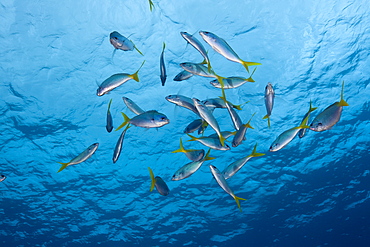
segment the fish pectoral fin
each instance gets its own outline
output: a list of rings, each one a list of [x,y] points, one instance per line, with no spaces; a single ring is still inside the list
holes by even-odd
[[[71,162],[65,163],[59,162],[57,163],[62,164],[61,168],[59,169],[57,173],[58,173],[66,168],[70,163]]]

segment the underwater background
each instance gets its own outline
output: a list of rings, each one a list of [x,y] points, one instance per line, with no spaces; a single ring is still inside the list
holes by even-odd
[[[1,75],[0,94],[1,143],[0,148],[0,173],[7,177],[0,185],[0,246],[254,246],[367,246],[370,242],[370,158],[369,154],[370,128],[370,61],[369,57],[370,31],[370,9],[368,1],[329,0],[325,1],[244,1],[240,0],[226,1],[187,1],[153,0],[154,8],[150,12],[148,0],[70,1],[23,1],[1,0],[0,5],[0,71]],[[181,71],[180,62],[202,62],[202,56],[180,36],[181,31],[193,34],[206,48],[214,70],[222,76],[249,76],[243,66],[225,59],[204,42],[198,31],[211,31],[224,39],[242,59],[260,63],[253,76],[254,82],[226,91],[227,99],[236,105],[250,101],[238,112],[244,123],[256,112],[246,135],[247,139],[239,146],[227,151],[210,150],[215,159],[207,162],[192,176],[180,181],[170,181],[174,172],[189,161],[182,153],[170,153],[179,148],[179,138],[183,139],[185,148],[209,150],[198,142],[186,142],[190,139],[183,132],[187,124],[197,118],[194,113],[168,102],[165,97],[174,93],[202,99],[220,97],[222,92],[210,84],[211,78],[194,76],[184,81],[173,81],[173,77]],[[270,145],[282,131],[299,125],[312,100],[313,106],[318,108],[309,120],[340,99],[342,81],[344,81],[344,98],[350,106],[344,107],[340,121],[330,130],[319,132],[308,131],[303,139],[296,138],[279,152],[268,152]],[[120,112],[134,116],[123,103],[122,96],[128,97],[145,110],[157,110],[171,119],[169,124],[157,129],[131,128],[127,131],[119,160],[113,165],[112,158],[114,148],[121,131],[107,132],[105,128],[108,102],[112,99],[111,111],[115,129],[124,121]],[[234,161],[250,154],[257,141],[257,151],[266,155],[252,159],[227,182],[237,195],[248,200],[241,202],[242,213],[238,209],[236,203],[214,180],[208,166],[212,164],[221,170]],[[114,73],[133,73],[146,61],[139,73],[140,82],[129,81],[100,98],[95,94],[99,84]],[[144,55],[131,51],[115,51],[109,40],[109,33],[116,31],[132,40]],[[94,155],[83,163],[70,166],[58,174],[59,162],[68,162],[96,141],[100,144]],[[269,81],[274,87],[276,95],[269,129],[265,120],[264,89]],[[172,192],[166,197],[149,190],[151,183],[147,167],[151,167],[155,175],[162,177]],[[222,130],[234,129],[226,109],[216,109],[214,114]],[[164,57],[168,76],[165,86],[161,86],[159,64],[163,41],[166,45]],[[215,132],[209,127],[204,134],[210,135]]]

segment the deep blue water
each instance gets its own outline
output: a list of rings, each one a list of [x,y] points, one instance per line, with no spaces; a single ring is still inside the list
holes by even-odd
[[[0,173],[8,178],[0,184],[0,246],[194,246],[367,246],[370,241],[370,169],[369,165],[370,117],[370,48],[370,8],[367,1],[218,1],[154,1],[155,8],[150,13],[148,0],[132,1],[20,1],[2,0],[0,4],[0,65],[1,81],[0,116],[1,120]],[[206,47],[213,67],[219,75],[249,77],[242,65],[229,61],[210,48],[197,33],[202,30],[210,31],[225,39],[243,60],[262,63],[253,76],[255,83],[248,83],[236,89],[227,90],[227,98],[236,105],[249,101],[239,113],[244,123],[255,112],[247,138],[239,147],[226,151],[210,151],[215,160],[207,161],[192,177],[179,181],[170,181],[174,172],[188,161],[184,154],[170,152],[178,148],[181,136],[186,148],[208,149],[198,143],[189,141],[182,129],[197,117],[187,109],[177,107],[165,100],[165,95],[176,94],[202,99],[218,97],[222,92],[209,84],[210,78],[195,76],[186,81],[176,82],[171,79],[181,71],[179,64],[186,61],[201,62],[202,56],[179,35],[182,30],[192,34]],[[299,124],[312,101],[317,110],[312,113],[313,117],[340,99],[341,82],[345,81],[344,98],[350,105],[344,108],[340,121],[330,130],[318,133],[310,130],[303,139],[296,138],[283,149],[273,153],[268,151],[270,145],[280,133]],[[171,123],[157,129],[129,128],[118,163],[112,164],[112,153],[121,131],[107,132],[105,128],[107,104],[113,98],[111,110],[115,127],[122,123],[121,111],[134,117],[122,101],[121,96],[127,96],[145,110],[157,110],[167,115]],[[238,209],[234,200],[214,182],[208,166],[212,164],[221,170],[232,162],[249,154],[256,143],[265,156],[252,159],[228,182],[236,195],[249,200],[241,201],[242,213]],[[97,85],[114,73],[134,73],[145,59],[145,63],[139,74],[140,82],[130,81],[101,97],[96,96]],[[145,56],[135,51],[116,51],[112,59],[113,48],[109,41],[109,33],[115,30],[131,39]],[[276,95],[270,130],[262,118],[266,113],[263,97],[267,82],[274,84]],[[68,162],[94,142],[101,144],[91,159],[57,173],[61,162]],[[149,193],[150,181],[147,166],[166,181],[172,192],[165,198],[155,191]],[[162,88],[159,76],[159,59],[163,42],[166,42],[165,58],[168,75],[166,85]],[[214,113],[223,131],[233,129],[228,112],[217,108]],[[205,134],[215,133],[209,127]]]

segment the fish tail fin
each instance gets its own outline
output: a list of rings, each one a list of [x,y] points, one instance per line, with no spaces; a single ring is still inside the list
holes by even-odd
[[[150,9],[151,13],[154,7],[154,5],[152,1],[150,0],[148,0],[150,5]]]
[[[255,62],[250,62],[244,61],[242,60],[241,62],[243,66],[244,66],[248,73],[250,73],[249,70],[248,66],[252,66],[261,65],[263,64]]]
[[[309,116],[308,114],[303,120],[299,126],[294,128],[295,129],[303,129],[307,128],[306,129],[310,128],[307,124]]]
[[[215,75],[217,79],[220,84],[222,89],[224,88],[224,84],[223,79],[224,79],[226,78],[221,76]]]
[[[180,148],[176,150],[171,152],[172,153],[176,153],[181,152],[185,153],[188,151],[186,150],[185,149],[182,142],[182,138],[180,138]]]
[[[206,59],[205,59],[199,64],[208,64]]]
[[[251,73],[250,77],[247,78],[246,81],[251,82],[255,82],[255,81],[252,77],[257,68],[258,67],[254,68],[253,72]]]
[[[349,106],[349,105],[344,99],[344,82],[343,80],[342,84],[341,99],[339,103],[339,106]]]
[[[134,74],[130,75],[131,78],[138,82],[140,81],[138,75],[138,73],[144,64],[145,63],[145,59],[139,68]]]
[[[166,46],[165,42],[163,42],[163,44],[162,53],[164,51]]]
[[[257,144],[258,143],[256,143],[251,154],[250,153],[249,157],[257,157],[265,155],[264,153],[258,153],[256,152]]]
[[[210,152],[211,149],[209,149],[206,154],[204,158],[204,160],[212,160],[216,158],[212,157],[209,156]]]
[[[240,204],[240,200],[248,200],[243,198],[242,198],[235,195],[233,197],[236,202],[237,205],[240,211],[242,212],[242,210]]]
[[[111,102],[112,104],[112,100],[111,98],[108,104],[108,112],[110,112]]]
[[[308,112],[310,113],[311,112],[317,109],[317,107],[312,107],[312,102],[310,99],[310,107]]]
[[[145,55],[135,46],[134,45],[135,50],[140,54],[143,56]]]
[[[69,162],[67,163],[57,162],[60,164],[62,164],[61,168],[59,169],[57,173],[58,173],[66,168],[69,164]]]
[[[226,146],[225,145],[226,138],[223,137],[221,133],[219,135],[219,139],[222,146]]]
[[[149,166],[148,169],[150,174],[151,182],[150,192],[152,192],[155,186],[156,178],[155,180],[154,174],[151,168]]]
[[[121,112],[122,115],[124,119],[124,122],[114,131],[117,131],[126,125],[127,125],[130,120],[131,120],[125,113]]]
[[[270,115],[266,115],[262,118],[264,119],[268,119],[268,128],[270,128]]]
[[[196,141],[200,138],[198,138],[189,134],[187,134],[191,139],[187,141]]]
[[[253,114],[252,114],[251,118],[249,120],[245,125],[245,127],[249,128],[254,129],[250,124],[251,121],[256,113],[255,113]]]

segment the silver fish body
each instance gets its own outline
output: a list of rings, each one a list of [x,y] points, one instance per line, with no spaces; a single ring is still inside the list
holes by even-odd
[[[225,102],[224,102],[231,118],[235,129],[238,130],[239,130],[242,125],[242,121],[237,113],[230,105],[227,101]]]
[[[119,49],[125,51],[133,51],[135,46],[134,43],[116,31],[115,31],[111,33],[110,34],[110,42],[114,47],[115,49]]]
[[[116,163],[121,153],[123,142],[126,132],[129,127],[129,124],[122,132],[118,140],[117,141],[114,151],[113,156],[113,163]]]
[[[113,119],[110,111],[110,107],[111,105],[112,99],[111,99],[108,105],[108,107],[106,119],[106,128],[107,132],[109,132],[110,133],[113,129]]]
[[[169,123],[169,120],[166,115],[165,115],[154,110],[150,110],[152,111],[147,111],[143,113],[132,118],[129,122],[130,123],[136,126],[146,128],[154,128],[161,127]]]
[[[280,134],[277,138],[271,145],[269,150],[270,152],[274,152],[279,150],[286,146],[287,144],[291,142],[298,133],[299,131],[299,129],[292,128]]]
[[[228,77],[223,79],[224,85],[224,89],[229,89],[236,88],[241,86],[247,82],[254,82],[254,80],[250,78],[236,77]],[[210,84],[217,88],[221,88],[221,86],[220,82],[216,79],[210,82]]]
[[[123,100],[126,105],[131,111],[137,115],[139,115],[145,112],[144,110],[143,110],[135,103],[130,99],[126,97],[122,97]]]
[[[190,176],[196,172],[206,160],[214,159],[210,157],[209,156],[210,150],[208,150],[207,154],[201,159],[200,160],[191,162],[183,166],[177,170],[174,174],[172,178],[172,180],[176,181],[184,179]]]
[[[340,119],[342,113],[343,107],[344,106],[339,106],[339,102],[335,102],[335,103],[326,108],[323,112],[316,116],[310,125],[310,130],[312,130],[318,132],[324,131],[329,129],[337,123]]]
[[[58,162],[63,165],[62,166],[59,170],[58,172],[62,171],[64,169],[68,166],[77,164],[81,163],[85,161],[93,155],[97,149],[99,145],[99,143],[95,143],[89,146],[89,147],[76,157],[71,160],[71,161],[67,163],[64,163]]]
[[[193,75],[193,74],[185,70],[182,71],[178,74],[175,76],[173,80],[176,81],[181,81],[186,80],[192,77]]]
[[[187,62],[185,63],[181,63],[180,66],[185,70],[195,75],[197,75],[205,77],[217,78],[217,77],[213,71],[209,72],[207,67],[201,64]]]
[[[180,32],[181,36],[197,50],[198,50],[203,57],[207,64],[210,64],[209,58],[208,57],[207,52],[204,47],[199,41],[199,40],[194,37],[194,36],[189,34],[186,32]]]
[[[230,148],[226,143],[225,146],[222,146],[219,140],[218,136],[212,137],[198,137],[200,138],[193,137],[189,135],[192,139],[189,141],[197,141],[204,145],[208,147],[216,150],[225,151],[230,150]]]
[[[134,78],[130,77],[130,74],[124,73],[118,73],[120,74],[115,74],[103,81],[97,90],[97,95],[100,96],[101,96],[116,88],[120,86],[129,80],[133,79]]]
[[[179,95],[170,95],[165,97],[166,100],[179,106],[181,106],[190,110],[196,114],[199,115],[199,113],[195,106],[194,105],[193,100],[185,96]]]
[[[165,64],[164,59],[164,57],[165,43],[163,43],[163,47],[160,58],[160,77],[162,85],[163,86],[165,85],[166,79],[167,77]]]
[[[166,196],[170,193],[170,191],[167,185],[161,177],[157,176],[155,178],[155,186],[157,190],[161,195]]]
[[[275,93],[271,83],[268,83],[266,87],[265,88],[265,104],[268,117],[269,116],[271,115],[274,103],[274,101]]]
[[[238,172],[238,171],[253,157],[249,155],[247,156],[235,161],[225,168],[222,173],[224,177],[226,180],[228,179]]]
[[[184,133],[192,133],[197,130],[202,126],[203,120],[201,119],[197,119],[193,121],[185,128]]]

